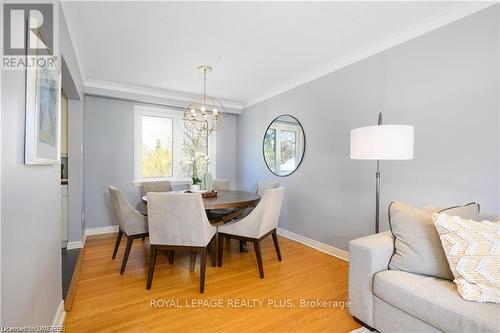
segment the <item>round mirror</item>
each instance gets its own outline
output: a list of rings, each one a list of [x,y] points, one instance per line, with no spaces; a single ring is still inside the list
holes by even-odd
[[[263,154],[265,162],[271,172],[278,176],[287,176],[291,174],[298,168],[302,161],[305,149],[305,138],[302,126],[296,118],[290,115],[281,115],[274,119],[268,127],[265,133],[263,141]]]

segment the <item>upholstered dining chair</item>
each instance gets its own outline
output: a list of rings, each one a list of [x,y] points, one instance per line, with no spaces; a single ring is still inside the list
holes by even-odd
[[[145,195],[149,193],[150,192],[167,192],[171,191],[171,185],[170,181],[146,181],[148,182],[143,182],[143,187],[144,193]]]
[[[139,238],[145,238],[148,234],[148,230],[147,217],[131,206],[129,202],[124,197],[121,191],[117,187],[110,186],[109,191],[112,207],[116,218],[119,224],[119,229],[112,256],[112,259],[115,259],[123,235],[127,236],[127,243],[121,265],[120,274],[123,274],[127,263],[134,239]]]
[[[157,254],[158,250],[186,250],[191,252],[191,261],[190,270],[194,270],[194,260],[196,260],[194,253],[199,252],[201,257],[200,264],[200,293],[204,293],[207,249],[214,237],[215,233],[215,228],[210,224],[206,215],[201,195],[200,193],[178,193],[174,192],[162,193],[149,192],[147,196],[148,202],[148,218],[150,247],[147,289],[151,288]]]
[[[266,181],[262,181],[258,183],[255,185],[253,192],[258,194],[261,198],[264,194],[266,190],[280,187],[280,185],[278,182]],[[240,218],[247,217],[250,213],[255,207],[248,207],[241,213]]]
[[[284,187],[277,188],[269,189],[265,191],[260,201],[252,212],[247,216],[232,223],[219,226],[219,230],[218,234],[219,240],[218,266],[222,267],[223,242],[224,238],[231,238],[253,243],[256,255],[259,270],[260,278],[264,278],[264,274],[260,242],[271,234],[272,236],[278,260],[282,261],[276,229],[279,219],[284,193]]]
[[[232,182],[228,179],[220,179],[216,180],[214,179],[212,183],[212,187],[214,191],[225,191],[229,190],[230,182]],[[222,216],[230,213],[234,210],[230,209],[215,209],[210,211],[210,219],[213,221],[218,221],[221,217]]]
[[[276,188],[277,188],[281,185],[277,182],[269,181],[260,181],[256,186],[254,190],[255,193],[257,193],[262,197],[265,191],[269,189]]]
[[[212,182],[213,191],[214,190],[216,191],[221,190],[225,190],[225,191],[229,190],[230,182],[232,182],[228,179],[214,179]]]

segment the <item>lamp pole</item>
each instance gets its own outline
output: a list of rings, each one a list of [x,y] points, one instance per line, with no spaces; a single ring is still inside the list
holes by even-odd
[[[358,159],[376,161],[376,191],[375,220],[375,233],[379,233],[380,229],[380,193],[381,183],[380,160],[408,160],[413,159],[414,133],[414,127],[409,125],[383,125],[382,112],[378,113],[378,125],[361,127],[357,128],[351,130],[351,148],[350,153],[351,159]]]
[[[375,223],[375,233],[379,233],[379,216],[380,196],[380,160],[377,159],[376,164],[376,202]],[[378,125],[382,125],[382,114],[383,113],[379,112],[378,119]]]

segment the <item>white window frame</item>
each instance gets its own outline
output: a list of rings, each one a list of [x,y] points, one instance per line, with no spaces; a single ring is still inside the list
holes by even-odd
[[[300,125],[289,125],[285,123],[281,122],[274,122],[269,128],[275,130],[275,171],[278,175],[286,174],[285,171],[280,170],[281,160],[281,142],[280,137],[282,131],[290,131],[295,133],[296,144],[295,145],[295,155],[297,159],[300,155],[301,150],[302,152],[303,142],[303,135],[300,135],[302,131]]]
[[[184,136],[184,126],[183,121],[184,113],[183,111],[170,108],[153,107],[141,105],[134,105],[134,183],[141,183],[145,181],[165,180],[176,181],[191,181],[191,177],[182,176],[182,169],[180,163],[182,160],[182,152]],[[173,150],[172,155],[172,177],[142,178],[142,116],[160,117],[172,119],[173,126],[172,141]],[[215,151],[216,143],[215,134],[209,135],[208,149],[208,153],[210,160],[209,170],[215,179],[215,172],[216,168],[215,161]]]

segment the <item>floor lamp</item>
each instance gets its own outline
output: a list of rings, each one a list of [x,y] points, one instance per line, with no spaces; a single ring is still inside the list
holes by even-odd
[[[414,127],[407,125],[382,125],[382,113],[379,113],[378,120],[378,125],[358,128],[351,130],[350,145],[350,158],[355,159],[376,160],[376,199],[375,232],[379,233],[379,212],[380,190],[380,160],[404,160],[413,159],[414,135]]]

